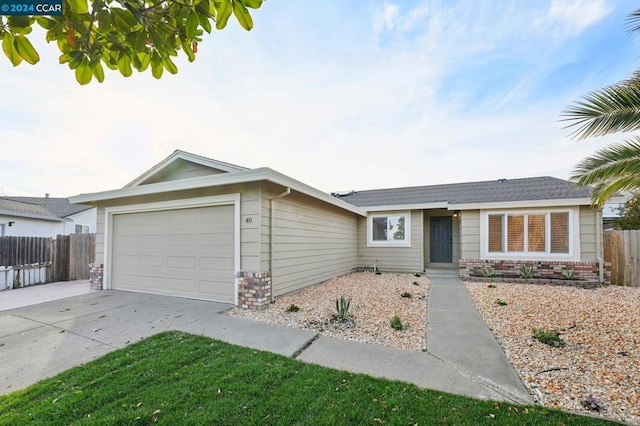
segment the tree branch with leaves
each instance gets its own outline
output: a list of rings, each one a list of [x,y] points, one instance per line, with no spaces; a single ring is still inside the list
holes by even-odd
[[[34,65],[41,59],[29,38],[35,24],[46,30],[46,42],[55,42],[60,52],[59,62],[74,70],[76,80],[82,85],[87,84],[94,78],[100,82],[104,80],[104,67],[117,71],[125,77],[131,76],[134,69],[140,72],[150,71],[155,78],[161,78],[164,71],[174,74],[179,71],[173,60],[182,51],[190,62],[194,61],[204,32],[211,33],[213,27],[219,30],[225,28],[231,16],[235,16],[242,28],[252,30],[253,22],[249,9],[258,9],[264,0],[63,0],[62,16],[18,16],[0,17],[0,37],[4,54],[15,67],[24,62]]]

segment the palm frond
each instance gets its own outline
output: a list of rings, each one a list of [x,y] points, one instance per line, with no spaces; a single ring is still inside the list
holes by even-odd
[[[640,30],[640,9],[638,9],[629,14],[626,19],[627,23],[627,31],[631,33]]]
[[[607,199],[621,191],[640,189],[640,137],[636,137],[617,144],[615,144],[597,151],[596,153],[582,160],[575,168],[570,179],[577,184],[583,186],[593,185],[592,192],[592,201],[594,205],[602,206]]]
[[[607,87],[591,93],[565,110],[561,113],[562,121],[572,122],[566,128],[577,127],[571,135],[572,138],[583,139],[592,136],[600,136],[621,131],[625,132],[640,129],[640,70],[634,73],[630,78],[616,85]]]

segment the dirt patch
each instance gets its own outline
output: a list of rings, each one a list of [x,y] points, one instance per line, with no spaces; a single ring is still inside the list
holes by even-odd
[[[417,277],[413,274],[396,274],[386,273],[379,275],[368,272],[359,272],[338,277],[295,294],[279,298],[272,304],[262,311],[251,311],[235,307],[225,313],[230,315],[280,325],[317,331],[324,336],[375,344],[396,348],[414,350],[425,350],[426,346],[427,301],[429,285],[429,279],[423,276]],[[333,317],[336,313],[335,302],[342,296],[351,300],[350,306],[351,320],[339,321]],[[404,326],[402,330],[393,329],[390,324],[391,320],[396,314]],[[291,305],[300,309],[296,312],[292,312]]]
[[[617,420],[640,425],[640,289],[613,286],[590,289],[524,284],[496,283],[493,289],[488,283],[465,283],[479,312],[502,346],[507,356],[535,400],[545,406],[605,416]],[[565,346],[552,347],[533,338],[533,328],[557,331]]]

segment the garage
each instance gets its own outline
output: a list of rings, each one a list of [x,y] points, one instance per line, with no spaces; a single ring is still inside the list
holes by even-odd
[[[218,205],[213,206],[163,210],[132,212],[113,214],[111,251],[112,255],[111,278],[111,288],[115,289],[184,297],[222,302],[235,303],[235,258],[234,205]]]

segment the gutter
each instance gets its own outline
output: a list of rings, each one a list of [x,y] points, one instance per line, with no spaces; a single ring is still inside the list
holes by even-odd
[[[280,194],[275,196],[270,199],[270,233],[269,270],[271,277],[271,303],[275,302],[274,289],[274,275],[273,270],[274,258],[274,246],[275,248],[274,240],[275,216],[275,212],[276,200],[287,196],[291,194],[291,187],[286,187],[285,191]]]

